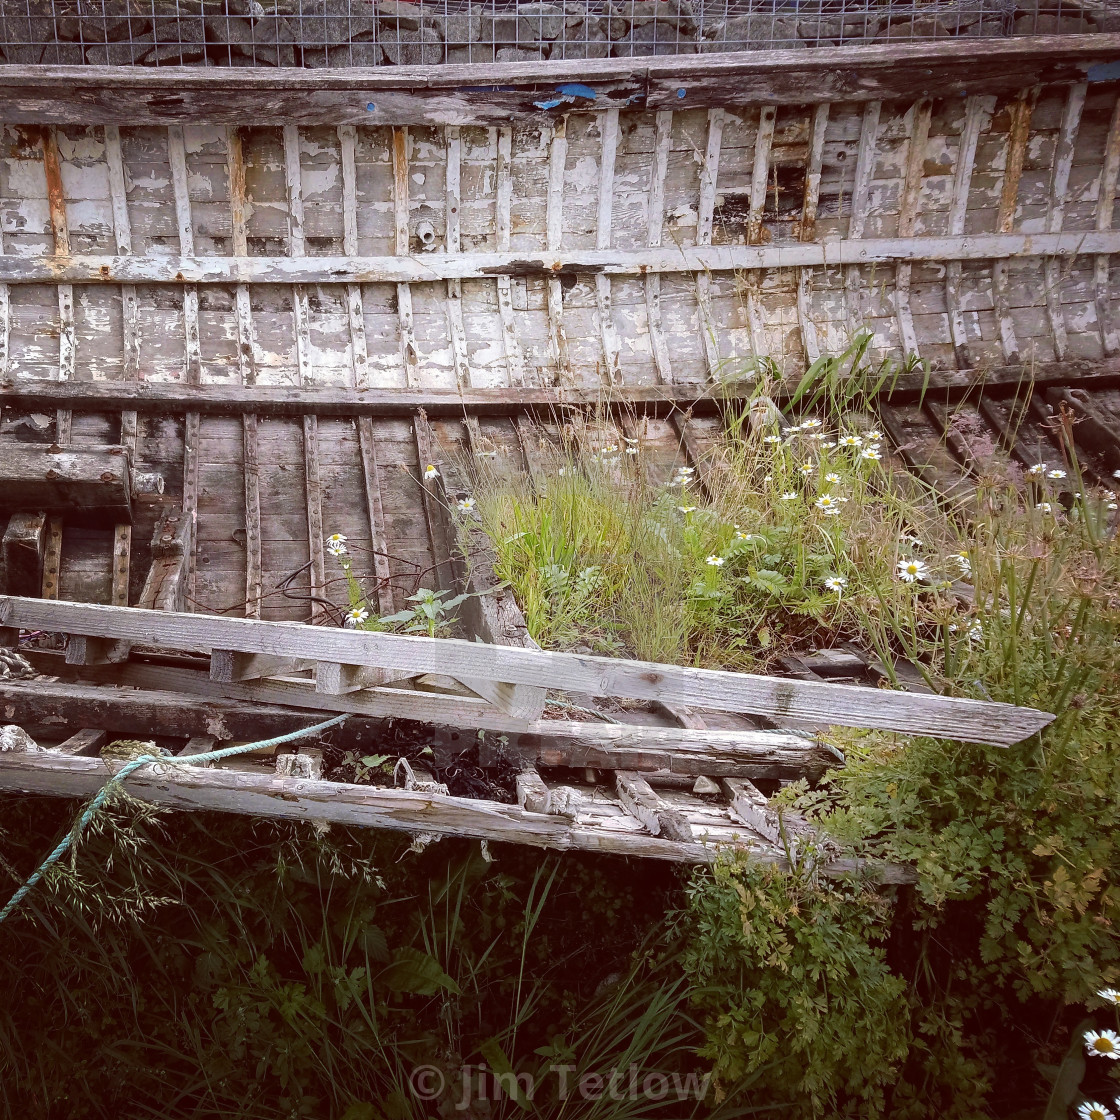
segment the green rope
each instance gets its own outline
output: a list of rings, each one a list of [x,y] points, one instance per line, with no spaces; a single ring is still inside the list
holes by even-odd
[[[78,823],[47,857],[40,866],[16,892],[0,912],[0,923],[7,919],[40,880],[49,867],[61,857],[81,834],[97,811],[114,791],[122,786],[125,779],[142,766],[150,764],[179,765],[196,765],[279,745],[326,730],[343,722],[349,717],[342,715],[323,722],[274,738],[185,757],[143,755],[129,761],[101,788],[84,811]]]

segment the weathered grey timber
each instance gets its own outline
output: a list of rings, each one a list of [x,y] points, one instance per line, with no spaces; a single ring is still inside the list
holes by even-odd
[[[810,738],[780,745],[738,712],[793,729],[838,722],[1008,744],[1035,732],[1048,717],[921,694],[826,683],[808,662],[791,663],[798,679],[749,678],[531,650],[515,601],[499,596],[480,534],[458,510],[480,469],[524,478],[540,493],[569,454],[634,446],[618,473],[659,486],[690,465],[698,493],[713,480],[723,411],[743,408],[763,368],[782,374],[768,393],[782,407],[810,363],[870,331],[872,356],[903,368],[879,396],[880,418],[900,461],[953,502],[976,494],[985,440],[1019,465],[1062,458],[1054,423],[1066,413],[1084,477],[1105,486],[1120,466],[1120,329],[1117,316],[1120,161],[1120,35],[1007,38],[633,58],[643,28],[630,19],[613,57],[416,67],[451,34],[414,14],[416,42],[369,42],[371,68],[321,69],[277,43],[274,70],[0,66],[0,206],[0,449],[24,458],[117,445],[133,463],[130,521],[38,506],[21,490],[7,549],[27,600],[6,600],[5,642],[32,628],[72,635],[65,657],[28,650],[60,683],[4,684],[0,708],[27,727],[65,711],[67,734],[98,728],[171,735],[177,706],[185,735],[224,739],[239,706],[284,729],[337,710],[370,727],[384,719],[424,719],[436,738],[483,730],[506,736],[512,762],[546,771],[531,797],[589,835],[635,838],[700,858],[684,829],[744,827],[733,807],[773,837],[777,823],[762,794],[728,786],[710,806],[681,781],[814,778],[837,760]],[[392,614],[421,586],[489,591],[460,610],[452,638],[433,642],[340,630],[347,584],[323,537],[338,532],[372,613]],[[535,719],[546,688],[645,699],[690,721],[684,729]],[[160,519],[177,508],[185,520],[167,543]],[[150,657],[151,643],[192,657]],[[113,614],[129,604],[169,610]]]
[[[449,675],[544,688],[570,689],[592,695],[665,700],[717,709],[895,730],[1007,746],[1029,737],[1054,719],[1047,713],[1011,705],[932,695],[911,694],[602,657],[381,632],[369,632],[118,607],[0,596],[0,626],[117,639],[175,650],[210,650],[215,648]]]

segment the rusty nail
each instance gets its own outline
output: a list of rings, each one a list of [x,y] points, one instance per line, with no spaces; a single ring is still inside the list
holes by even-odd
[[[109,471],[106,471],[101,473],[100,477],[102,481],[108,482],[113,481],[116,477],[114,473]]]

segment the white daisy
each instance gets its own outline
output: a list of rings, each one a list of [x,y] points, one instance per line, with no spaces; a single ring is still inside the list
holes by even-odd
[[[904,535],[899,538],[900,544],[904,544],[915,548],[919,548],[923,546],[923,543],[920,539],[913,536]]]
[[[1100,1056],[1115,1060],[1120,1059],[1120,1035],[1115,1031],[1107,1029],[1099,1031],[1089,1031],[1083,1036],[1087,1052],[1090,1056]]]
[[[472,496],[457,500],[457,509],[461,512],[469,512],[473,510],[475,506],[475,500]]]
[[[638,444],[640,440],[636,437],[627,437],[623,437],[625,443],[630,444]]]
[[[829,576],[824,581],[824,586],[827,590],[832,591],[837,593],[841,593],[845,587],[847,582],[846,578],[837,576]]]
[[[345,618],[345,626],[351,628],[355,628],[369,619],[369,612],[363,608],[354,608],[348,612]]]
[[[824,477],[825,482],[833,484],[837,484],[841,482],[841,476],[834,472],[829,472]]]
[[[340,556],[347,553],[346,543],[347,537],[341,534],[333,534],[326,539],[326,546],[329,553],[334,556]]]
[[[919,559],[911,559],[898,561],[898,575],[904,582],[911,583],[927,577],[928,573],[927,565]]]
[[[818,419],[813,418],[803,421],[801,428],[806,431],[821,427],[822,422]]]
[[[1039,511],[1045,514],[1048,514],[1052,512],[1052,508],[1051,503],[1045,502],[1040,502],[1035,508]]]
[[[635,455],[639,454],[640,448],[635,445],[631,445],[626,447],[626,455]]]
[[[1116,501],[1109,501],[1106,505],[1106,509],[1110,511],[1114,511],[1118,509],[1118,505]]]
[[[1120,468],[1113,471],[1112,477],[1120,479]]]
[[[1048,466],[1045,462],[1038,462],[1029,467],[1026,473],[1031,476],[1040,476],[1046,473]]]
[[[851,434],[840,438],[838,442],[839,446],[849,448],[860,448],[863,444],[863,438],[857,435]]]
[[[781,436],[774,434],[770,434],[763,437],[763,442],[769,444],[774,444],[782,442]]]
[[[768,483],[773,480],[772,479],[773,476],[770,474],[768,474],[764,476],[764,482]]]
[[[836,441],[829,441],[822,444],[822,447],[829,449],[837,447]]]
[[[862,459],[873,461],[879,461],[882,457],[878,449],[874,447],[870,447],[863,450],[861,454]]]
[[[839,512],[839,502],[830,495],[826,494],[820,496],[814,503],[815,507],[821,510],[827,515],[833,515]]]
[[[1096,995],[1102,1000],[1120,1007],[1120,990],[1112,988],[1107,988],[1096,991]]]
[[[875,429],[874,429],[866,433],[866,438],[871,442],[880,441],[883,437],[882,433]]]
[[[796,500],[798,496],[795,492],[790,491],[786,491],[781,494],[781,500],[786,501]]]
[[[794,434],[799,433],[802,429],[802,425],[791,425],[786,428],[786,434]]]
[[[685,515],[689,514],[695,511],[696,507],[690,506],[678,506],[677,508],[679,512]]]
[[[1056,480],[1067,478],[1067,472],[1061,469],[1053,469],[1047,472],[1047,476],[1049,479]]]
[[[747,541],[752,539],[752,535],[737,529],[734,535],[737,540]]]
[[[804,476],[807,476],[813,471],[814,463],[808,461],[803,463],[799,469],[800,473]]]
[[[423,478],[427,480],[433,479],[439,476],[439,472],[435,465],[429,463],[423,473]]]
[[[972,566],[968,554],[964,552],[959,552],[954,558],[963,576],[968,576],[972,574]]]
[[[717,555],[711,555],[706,558],[706,564],[715,567],[721,567],[726,563],[725,558]]]
[[[1087,1100],[1078,1106],[1077,1113],[1080,1120],[1115,1120],[1114,1114],[1104,1106],[1095,1101]]]
[[[965,633],[969,641],[979,641],[983,639],[983,630],[980,622],[976,620]]]

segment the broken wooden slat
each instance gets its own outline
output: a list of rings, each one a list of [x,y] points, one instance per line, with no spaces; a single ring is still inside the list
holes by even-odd
[[[616,773],[616,791],[620,801],[627,811],[642,823],[653,835],[680,842],[692,842],[694,837],[691,827],[681,813],[668,807],[639,773],[620,771]]]
[[[183,611],[187,605],[190,568],[195,536],[195,518],[184,511],[168,508],[157,521],[152,538],[152,562],[138,604],[139,608],[157,611]]]
[[[729,798],[731,815],[739,820],[768,840],[782,847],[793,849],[804,843],[818,841],[817,831],[799,815],[795,813],[771,808],[767,799],[749,779],[726,777],[721,780],[724,791]]]
[[[60,511],[104,510],[124,519],[131,517],[131,465],[125,449],[119,445],[100,445],[77,448],[53,445],[0,442],[0,507]]]
[[[0,600],[0,625],[156,643],[171,649],[223,648],[435,673],[636,699],[657,699],[719,709],[892,730],[1002,745],[1018,742],[1050,723],[1052,715],[1006,704],[943,696],[917,697],[903,693],[585,655],[497,646],[460,640],[308,626],[303,624],[205,616],[4,596]]]
[[[606,111],[599,119],[601,138],[599,190],[596,236],[596,247],[601,250],[610,250],[612,237],[615,166],[619,137],[619,110],[615,108]],[[604,359],[604,368],[607,384],[620,385],[622,378],[620,363],[621,342],[613,316],[611,280],[606,274],[595,274],[596,302]]]
[[[497,248],[499,252],[509,252],[510,246],[513,182],[512,171],[512,129],[507,126],[497,129],[496,164],[496,201],[495,220]],[[499,275],[496,280],[498,309],[510,387],[525,384],[526,375],[524,356],[518,337],[517,327],[513,313],[511,284],[509,275]]]
[[[95,729],[84,729],[77,732],[52,749],[58,753],[93,757],[99,755],[101,749],[108,741],[108,734],[105,730]]]
[[[406,127],[393,128],[392,152],[395,247],[397,257],[407,257],[409,252],[408,136]],[[419,386],[419,352],[417,348],[413,319],[411,288],[406,280],[398,280],[396,287],[402,359],[404,364],[407,387],[412,388]],[[353,282],[362,282],[356,278]]]

